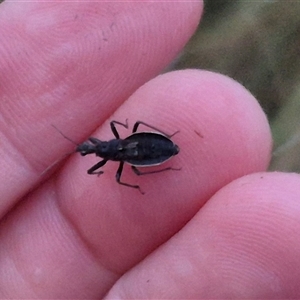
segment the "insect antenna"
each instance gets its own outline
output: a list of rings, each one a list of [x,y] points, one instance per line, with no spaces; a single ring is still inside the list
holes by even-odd
[[[52,127],[53,127],[66,139],[72,143],[77,146],[78,146],[80,145],[73,140],[67,136],[60,130],[54,125],[52,124],[51,123]]]
[[[49,172],[52,169],[59,165],[63,160],[69,156],[69,155],[74,154],[75,151],[73,151],[65,154],[55,161],[44,170],[41,174],[41,176],[43,176]],[[60,130],[55,126],[56,125],[51,124],[52,127],[62,135],[62,136],[73,144],[77,146],[80,145],[74,141],[67,136]]]

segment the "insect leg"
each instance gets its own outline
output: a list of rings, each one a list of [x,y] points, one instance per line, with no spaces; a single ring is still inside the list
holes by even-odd
[[[96,174],[100,175],[104,173],[103,171],[95,171],[106,164],[107,160],[103,160],[99,162],[93,166],[89,169],[88,169],[87,173],[90,174]]]
[[[132,185],[127,183],[121,182],[121,177],[123,169],[124,162],[120,162],[118,169],[116,173],[116,180],[119,184],[130,187],[138,189],[143,195],[144,193],[140,188],[138,185]]]
[[[122,126],[128,129],[128,119],[126,119],[126,124],[122,123],[118,121],[111,121],[110,123],[111,129],[114,135],[118,140],[119,138],[119,134],[116,129],[115,124],[121,125]]]
[[[132,133],[135,133],[136,132],[139,125],[141,124],[154,130],[160,133],[161,133],[167,137],[170,138],[179,132],[179,130],[174,133],[170,135],[153,126],[146,123],[142,121],[137,121],[134,125]]]
[[[157,170],[152,171],[142,172],[134,166],[131,166],[131,167],[133,171],[136,175],[145,175],[150,174],[164,172],[162,171],[174,170],[178,171],[182,169],[180,168],[176,168],[168,167],[163,169]]]

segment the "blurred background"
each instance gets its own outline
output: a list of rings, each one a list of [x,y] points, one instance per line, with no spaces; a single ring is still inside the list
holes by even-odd
[[[210,70],[226,74],[242,84],[257,98],[268,117],[273,132],[274,142],[273,157],[270,170],[294,171],[300,172],[300,37],[300,1],[283,1],[211,0],[204,0],[204,10],[202,22],[194,36],[178,59],[172,64],[171,69],[197,68]]]

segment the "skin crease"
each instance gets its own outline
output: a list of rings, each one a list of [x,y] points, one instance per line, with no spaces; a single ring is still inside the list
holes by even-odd
[[[238,83],[220,74],[197,70],[184,70],[156,76],[178,53],[191,36],[199,21],[202,9],[202,2],[154,3],[122,3],[118,2],[88,3],[17,3],[6,1],[0,5],[0,35],[2,39],[0,51],[1,112],[0,183],[1,195],[0,212],[2,217],[0,225],[0,298],[39,299],[90,299],[94,298],[121,299],[297,298],[300,294],[299,281],[300,179],[298,174],[266,173],[271,151],[271,134],[266,118],[254,97]],[[123,180],[140,185],[145,192],[144,197],[137,191],[115,183],[116,162],[108,162],[101,177],[87,175],[86,170],[100,160],[91,156],[72,155],[62,163],[49,168],[75,147],[52,128],[51,123],[75,141],[82,141],[91,135],[106,140],[113,137],[109,127],[110,120],[124,121],[128,117],[130,129],[136,120],[142,120],[170,133],[180,130],[173,138],[181,152],[163,166],[182,167],[182,170],[138,177],[125,167]],[[127,137],[131,131],[118,127],[121,137]]]

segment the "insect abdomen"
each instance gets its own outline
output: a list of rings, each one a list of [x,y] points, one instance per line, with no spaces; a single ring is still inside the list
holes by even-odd
[[[129,164],[142,167],[145,166],[150,166],[159,165],[169,159],[173,156],[179,153],[179,148],[170,139],[165,136],[161,134],[149,132],[143,132],[139,133],[135,133],[124,140],[129,143],[129,149],[133,155],[130,155],[126,157],[125,161]],[[134,148],[130,149],[130,145],[134,145]]]

